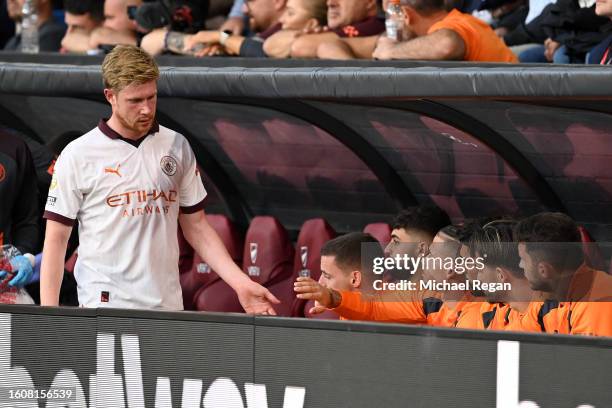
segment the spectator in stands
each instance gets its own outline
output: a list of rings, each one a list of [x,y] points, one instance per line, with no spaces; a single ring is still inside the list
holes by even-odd
[[[93,30],[102,25],[104,18],[104,0],[64,0],[65,20],[68,27],[65,35],[62,41],[62,48],[63,52],[83,53],[87,52],[90,48],[90,36]]]
[[[151,56],[136,46],[118,45],[106,57],[102,66],[105,96],[112,109],[111,119],[101,120],[96,128],[68,145],[57,160],[45,214],[47,225],[41,274],[41,305],[57,306],[67,242],[75,220],[79,220],[80,243],[75,275],[78,282],[80,304],[86,307],[111,307],[182,310],[183,304],[179,279],[177,230],[179,221],[186,239],[201,257],[235,290],[246,312],[275,314],[270,303],[279,301],[266,289],[249,279],[232,260],[216,232],[208,223],[203,208],[206,195],[197,167],[194,154],[185,138],[177,133],[159,125],[155,122],[158,68]]]
[[[234,35],[241,35],[244,33],[246,16],[243,11],[244,7],[244,0],[234,0],[232,7],[227,17],[227,19],[222,25],[219,30],[219,31],[232,33],[230,34]]]
[[[384,36],[379,38],[373,56],[378,59],[458,60],[490,62],[518,62],[516,57],[488,25],[473,16],[461,13],[457,10],[447,11],[445,0],[402,0],[402,6],[406,15],[408,31],[411,39],[398,43]]]
[[[520,55],[524,51],[541,46],[546,39],[546,35],[541,29],[539,24],[546,12],[548,6],[554,4],[555,0],[530,0],[528,6],[528,13],[523,21],[519,23],[515,28],[497,32],[501,34],[505,43],[516,55]]]
[[[503,37],[505,34],[514,29],[523,21],[524,21],[529,11],[527,1],[523,0],[484,0],[480,6],[480,10],[488,10],[492,16],[493,20],[490,24],[499,37]]]
[[[245,3],[243,11],[249,16],[250,26],[250,30],[256,34],[251,37],[245,37],[228,32],[218,31],[201,31],[194,35],[186,38],[185,43],[185,51],[193,50],[198,45],[206,47],[196,53],[197,56],[211,55],[211,51],[208,47],[213,46],[212,52],[217,52],[217,46],[221,46],[225,53],[231,55],[237,55],[243,57],[266,57],[263,47],[264,42],[271,36],[281,30],[281,18],[284,14],[286,9],[287,0],[250,0]]]
[[[541,326],[544,331],[551,333],[605,336],[612,336],[612,277],[605,272],[592,269],[584,263],[580,234],[576,224],[569,216],[559,213],[541,213],[522,220],[515,229],[515,239],[518,243],[518,252],[521,260],[520,265],[523,269],[532,289],[545,292],[549,298],[548,307],[543,310],[541,303],[532,303],[523,319],[526,325]]]
[[[282,30],[274,34],[267,39],[264,44],[264,51],[267,56],[277,58],[286,58],[290,57],[292,44],[299,34],[305,30],[309,31],[319,29],[327,25],[327,0],[288,0],[286,9],[280,19],[282,26]]]
[[[369,43],[369,57],[374,46],[376,37],[385,30],[384,19],[378,17],[378,2],[374,0],[328,0],[327,4],[328,8],[327,16],[328,26],[324,31],[299,36],[293,43],[291,49],[291,57],[296,58],[317,58],[319,46],[326,43],[335,42],[341,38],[346,39],[346,43],[353,45],[352,50],[357,57],[367,57]],[[360,41],[355,39],[369,36],[369,41],[364,39]],[[362,51],[365,47],[366,51]]]
[[[128,7],[141,5],[142,0],[105,0],[104,5],[104,21],[103,26],[97,28],[92,31],[89,41],[89,49],[96,49],[103,45],[115,45],[120,44],[133,45],[137,45],[139,41],[136,22],[128,16]]]
[[[13,20],[9,16],[7,8],[7,0],[0,0],[0,48],[4,49],[3,48],[10,38],[12,38],[15,33],[15,25]]]
[[[565,64],[572,63],[584,63],[588,52],[606,37],[605,29],[612,23],[606,18],[595,14],[595,2],[583,2],[579,0],[557,0],[557,2],[546,7],[537,22],[538,26],[531,29],[536,32],[541,30],[546,38],[543,45],[521,52],[518,57],[521,62],[537,62],[542,63],[549,62]]]
[[[593,64],[610,65],[612,64],[612,29],[607,29],[608,36],[603,41],[598,44],[591,50],[588,62]],[[603,16],[612,19],[612,0],[600,0],[596,2],[596,14],[599,16]]]
[[[66,30],[64,25],[54,20],[53,15],[52,0],[38,0],[36,3],[38,19],[39,51],[54,52],[59,51],[62,39]],[[25,0],[7,0],[7,10],[10,18],[19,26],[22,18],[22,10]],[[19,51],[21,47],[21,37],[20,30],[17,30],[17,34],[7,41],[4,50]]]
[[[23,254],[15,259],[18,269],[16,275],[9,281],[9,285],[15,287],[22,287],[28,283],[33,273],[32,265],[25,255],[30,254],[35,254],[39,248],[38,235],[38,190],[35,170],[30,151],[25,142],[7,131],[2,130],[0,134],[0,245],[13,245]],[[6,277],[7,271],[0,271],[0,281]]]
[[[391,240],[385,249],[385,255],[389,257],[393,257],[398,254],[406,254],[412,257],[425,256],[429,254],[429,248],[434,237],[439,230],[451,224],[450,219],[444,210],[434,205],[425,205],[401,211],[392,222]],[[389,281],[391,281],[408,278],[405,276],[397,276],[396,271],[391,271],[384,276]],[[417,280],[421,275],[417,271],[410,277]]]

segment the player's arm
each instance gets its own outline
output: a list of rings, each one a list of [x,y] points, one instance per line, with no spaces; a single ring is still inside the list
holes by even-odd
[[[264,287],[254,282],[234,263],[221,240],[216,232],[207,221],[203,210],[188,214],[183,212],[178,218],[185,237],[189,243],[208,265],[231,287],[236,291],[241,304],[247,313],[258,314],[276,314],[271,303],[280,303],[276,297]]]
[[[63,277],[65,256],[68,241],[71,233],[72,227],[56,221],[51,220],[47,220],[45,239],[44,243],[40,282],[40,298],[42,306],[58,306],[60,290]]]
[[[406,323],[411,324],[423,324],[428,321],[423,309],[423,303],[415,297],[396,292],[387,292],[383,294],[364,295],[359,292],[339,292],[325,287],[310,278],[299,277],[294,285],[294,289],[299,299],[314,300],[318,302],[319,308],[315,307],[310,313],[322,312],[322,308],[332,309],[339,315],[347,319]]]
[[[430,34],[412,39],[408,41],[396,42],[384,36],[380,37],[373,55],[374,58],[383,60],[394,59],[437,60],[463,60],[466,52],[466,45],[461,36],[454,31],[449,29],[440,29]]]

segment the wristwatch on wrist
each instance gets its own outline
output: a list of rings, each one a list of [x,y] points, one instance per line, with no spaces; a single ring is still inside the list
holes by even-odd
[[[220,31],[219,36],[220,36],[219,43],[220,45],[225,46],[225,44],[228,39],[232,34],[233,33],[229,30],[223,30],[225,31]]]

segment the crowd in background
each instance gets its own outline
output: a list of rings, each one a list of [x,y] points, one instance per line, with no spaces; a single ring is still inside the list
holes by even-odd
[[[35,0],[40,52],[103,54],[117,44],[139,45],[152,55],[169,54],[204,56],[228,55],[232,56],[282,58],[456,60],[487,62],[525,62],[573,64],[610,64],[612,35],[612,0],[317,0],[161,0],[144,2],[140,0]],[[0,38],[5,50],[18,51],[22,49],[22,31],[25,0],[3,0]],[[385,25],[385,15],[389,19],[389,9],[396,2],[405,25],[398,37],[389,39],[389,27]]]

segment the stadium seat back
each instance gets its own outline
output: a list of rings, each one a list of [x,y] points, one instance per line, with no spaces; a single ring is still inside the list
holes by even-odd
[[[581,239],[583,246],[583,251],[586,264],[591,267],[600,270],[605,270],[604,260],[600,249],[596,242],[589,233],[582,225],[578,227],[580,233]]]
[[[319,279],[321,273],[320,266],[320,253],[321,249],[326,242],[332,239],[337,235],[333,228],[322,218],[318,218],[305,221],[300,230],[297,241],[291,283],[299,276],[302,270],[308,270],[311,278],[315,280]],[[294,298],[291,312],[291,316],[296,317],[305,317],[305,311],[306,301]]]
[[[68,259],[65,263],[65,270],[70,273],[74,273],[74,270],[76,262],[78,258],[78,249],[74,251],[74,252]]]
[[[294,251],[293,247],[287,232],[276,218],[269,216],[257,216],[252,221],[246,235],[243,256],[243,270],[253,280],[265,286],[272,285],[290,277],[292,270]]]
[[[201,285],[194,277],[191,271],[193,265],[195,252],[185,238],[179,225],[177,233],[179,250],[179,277],[182,290],[183,303],[185,310],[194,310],[193,300],[193,296],[197,291]]]
[[[294,251],[286,230],[275,218],[267,216],[258,216],[253,219],[246,234],[243,255],[243,270],[250,278],[266,287],[281,300],[282,304],[274,307],[279,315],[288,316],[293,295],[289,287],[292,269]],[[235,293],[223,280],[217,279],[206,287],[200,289],[196,295],[195,304],[197,310],[224,312],[244,312]]]
[[[244,236],[230,219],[226,215],[210,214],[207,219],[212,228],[216,231],[227,250],[231,258],[240,266],[242,265],[242,260],[244,241]],[[220,278],[216,272],[210,268],[210,266],[200,258],[197,252],[194,256],[192,271],[196,280],[200,282],[204,287],[214,282]]]
[[[244,313],[244,310],[240,304],[237,295],[233,289],[221,279],[218,279],[205,287],[201,287],[196,293],[194,297],[194,304],[195,310],[201,311],[220,312],[225,312]]]
[[[389,224],[385,223],[372,223],[365,226],[363,232],[371,235],[379,241],[383,247],[383,248],[387,246],[391,239],[391,234],[392,230]]]
[[[280,316],[289,316],[294,296],[292,288],[292,277],[294,249],[286,230],[275,217],[268,216],[256,216],[251,222],[245,238],[245,243],[243,257],[243,270],[250,278],[266,287],[280,300],[282,304],[274,306]]]
[[[200,289],[204,288],[220,279],[220,278],[200,257],[187,242],[183,236],[179,227],[179,247],[180,251],[179,266],[181,286],[183,291],[183,299],[185,310],[196,310],[198,301],[196,297],[201,292]],[[207,219],[212,228],[216,231],[229,253],[232,259],[239,265],[241,265],[243,239],[237,228],[228,217],[223,215],[209,214]]]

